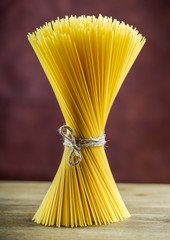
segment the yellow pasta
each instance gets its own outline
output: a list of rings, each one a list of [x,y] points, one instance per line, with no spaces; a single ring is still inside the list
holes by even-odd
[[[116,96],[126,76],[143,46],[145,42],[145,38],[135,29],[131,26],[108,17],[102,17],[100,14],[98,18],[92,16],[68,17],[47,23],[32,34],[28,33],[28,38],[44,70],[57,98],[66,123],[74,132],[76,138],[91,139],[102,137],[105,132],[105,127],[110,110]],[[85,226],[95,224],[107,224],[119,221],[131,217],[120,195],[111,172],[105,152],[104,146],[92,147],[81,147],[81,162],[72,167],[68,161],[71,150],[69,146],[65,146],[61,163],[54,179],[45,197],[33,219],[36,223],[51,226],[63,226],[70,227]],[[73,163],[77,161],[75,154],[71,160]],[[114,161],[114,157],[110,160]]]

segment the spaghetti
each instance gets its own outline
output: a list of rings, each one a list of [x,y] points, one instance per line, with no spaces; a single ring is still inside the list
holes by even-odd
[[[49,80],[58,101],[66,123],[74,132],[75,139],[97,139],[103,136],[107,120],[111,107],[118,92],[126,76],[143,46],[145,42],[145,38],[135,29],[131,26],[108,17],[102,17],[100,14],[98,18],[92,16],[68,17],[47,23],[32,34],[28,33],[28,38]],[[68,161],[71,149],[66,143],[61,163],[54,179],[49,189],[33,219],[36,223],[58,227],[63,226],[72,227],[112,223],[128,218],[130,215],[121,197],[111,172],[105,152],[104,146],[84,147],[81,148],[81,160],[76,164],[78,160],[78,155],[72,154],[70,158],[71,166]],[[70,136],[69,129],[65,135]]]

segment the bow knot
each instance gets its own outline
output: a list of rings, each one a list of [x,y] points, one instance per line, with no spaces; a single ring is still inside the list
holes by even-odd
[[[68,146],[72,148],[72,149],[69,155],[69,164],[73,166],[74,166],[80,163],[81,159],[81,147],[78,146],[76,142],[76,138],[75,137],[74,132],[69,126],[65,125],[64,124],[61,128],[60,126],[59,133],[63,136],[64,140],[64,146]],[[73,154],[77,157],[77,161],[73,163],[71,160],[71,159],[73,155]],[[67,133],[67,130],[69,130],[70,134]]]

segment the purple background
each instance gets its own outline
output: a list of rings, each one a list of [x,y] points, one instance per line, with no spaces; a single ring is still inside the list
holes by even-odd
[[[61,138],[56,130],[64,123],[59,107],[49,83],[27,39],[27,33],[42,25],[47,21],[55,20],[58,16],[87,14],[96,16],[100,13],[118,19],[135,26],[146,38],[147,42],[127,77],[113,105],[106,128],[106,132],[108,141],[106,151],[115,179],[120,182],[151,182],[170,183],[170,109],[170,68],[169,64],[170,48],[170,8],[169,1],[139,0],[118,1],[108,0],[103,1],[95,0],[84,1],[72,0],[53,1],[37,0],[24,1],[20,0],[1,0],[0,23],[0,106],[0,179],[23,180],[52,180],[62,157],[63,148]]]

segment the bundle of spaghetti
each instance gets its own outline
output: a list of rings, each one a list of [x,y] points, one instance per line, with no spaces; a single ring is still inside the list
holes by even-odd
[[[105,127],[110,110],[116,96],[126,76],[143,46],[145,42],[145,38],[135,29],[131,26],[108,17],[102,17],[100,14],[98,18],[92,16],[68,17],[47,23],[32,34],[28,33],[28,38],[44,70],[57,98],[66,123],[74,132],[76,138],[89,139],[99,138],[105,134]],[[33,219],[36,223],[51,226],[65,226],[69,227],[85,226],[95,224],[107,224],[119,221],[131,217],[121,197],[111,172],[105,152],[104,146],[88,147],[81,148],[81,159],[80,163],[74,166],[70,165],[68,160],[70,155],[71,150],[69,146],[65,146],[63,156],[59,168],[53,181],[49,189]],[[70,161],[77,162],[75,154]]]

